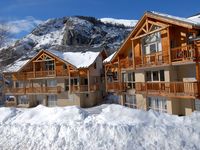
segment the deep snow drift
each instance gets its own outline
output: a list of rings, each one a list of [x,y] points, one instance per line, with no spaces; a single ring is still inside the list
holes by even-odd
[[[152,111],[147,112],[140,110],[129,109],[119,105],[103,105],[98,107],[87,109],[82,109],[77,106],[60,108],[61,107],[49,108],[39,105],[41,106],[31,109],[0,108],[0,149],[50,149],[54,150],[63,149],[71,149],[75,150],[84,149],[88,150],[123,149],[149,149],[195,149],[200,149],[200,112],[195,112],[191,116],[185,117],[171,116],[171,115],[159,113]]]

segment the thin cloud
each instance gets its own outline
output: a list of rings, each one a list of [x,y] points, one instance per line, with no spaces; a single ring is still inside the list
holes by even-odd
[[[7,21],[9,22],[7,23],[10,28],[10,32],[13,34],[18,34],[22,32],[29,32],[35,27],[39,24],[43,22],[43,21],[36,19],[33,17],[27,17],[24,19],[11,21]]]

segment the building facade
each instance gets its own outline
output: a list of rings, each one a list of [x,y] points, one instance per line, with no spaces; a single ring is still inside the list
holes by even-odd
[[[33,107],[42,104],[46,106],[60,106],[77,105],[81,107],[89,107],[93,106],[97,104],[101,101],[104,90],[101,77],[102,77],[102,62],[105,56],[102,52],[61,52],[50,50],[42,50],[33,56],[28,59],[26,58],[22,58],[18,60],[4,71],[3,76],[11,82],[4,88],[4,92],[7,97],[6,106],[27,107]]]
[[[200,43],[198,36],[200,36],[200,24],[194,21],[189,19],[176,17],[155,12],[146,12],[117,52],[110,59],[105,62],[105,71],[106,91],[113,93],[119,96],[121,101],[121,104],[129,107],[147,110],[152,109],[162,112],[166,112],[171,114],[184,115],[189,115],[195,110],[199,108],[200,80],[200,69],[199,65]]]

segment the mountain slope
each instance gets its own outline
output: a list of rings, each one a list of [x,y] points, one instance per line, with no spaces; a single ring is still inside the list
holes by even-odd
[[[102,49],[106,49],[110,53],[116,50],[124,39],[126,38],[132,27],[127,27],[122,24],[118,24],[106,23],[92,17],[77,16],[75,17],[66,17],[54,19],[50,19],[41,24],[36,28],[29,34],[23,38],[19,40],[11,46],[0,50],[0,61],[3,67],[4,66],[13,62],[17,59],[25,54],[42,49],[52,49],[62,51],[82,51],[88,49],[94,48],[99,50]]]

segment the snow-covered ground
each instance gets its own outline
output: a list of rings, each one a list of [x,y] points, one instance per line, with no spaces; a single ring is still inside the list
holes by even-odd
[[[48,108],[41,105],[35,108],[30,109],[0,108],[0,149],[45,149],[52,150],[67,149],[78,150],[82,149],[89,150],[104,150],[109,149],[109,150],[144,149],[170,149],[176,150],[183,149],[187,150],[196,149],[200,149],[200,113],[195,111],[191,116],[183,117],[174,116],[151,111],[147,112],[140,110],[136,110],[113,104],[114,105],[102,105],[94,108],[84,109],[75,106],[69,107],[62,107]]]

